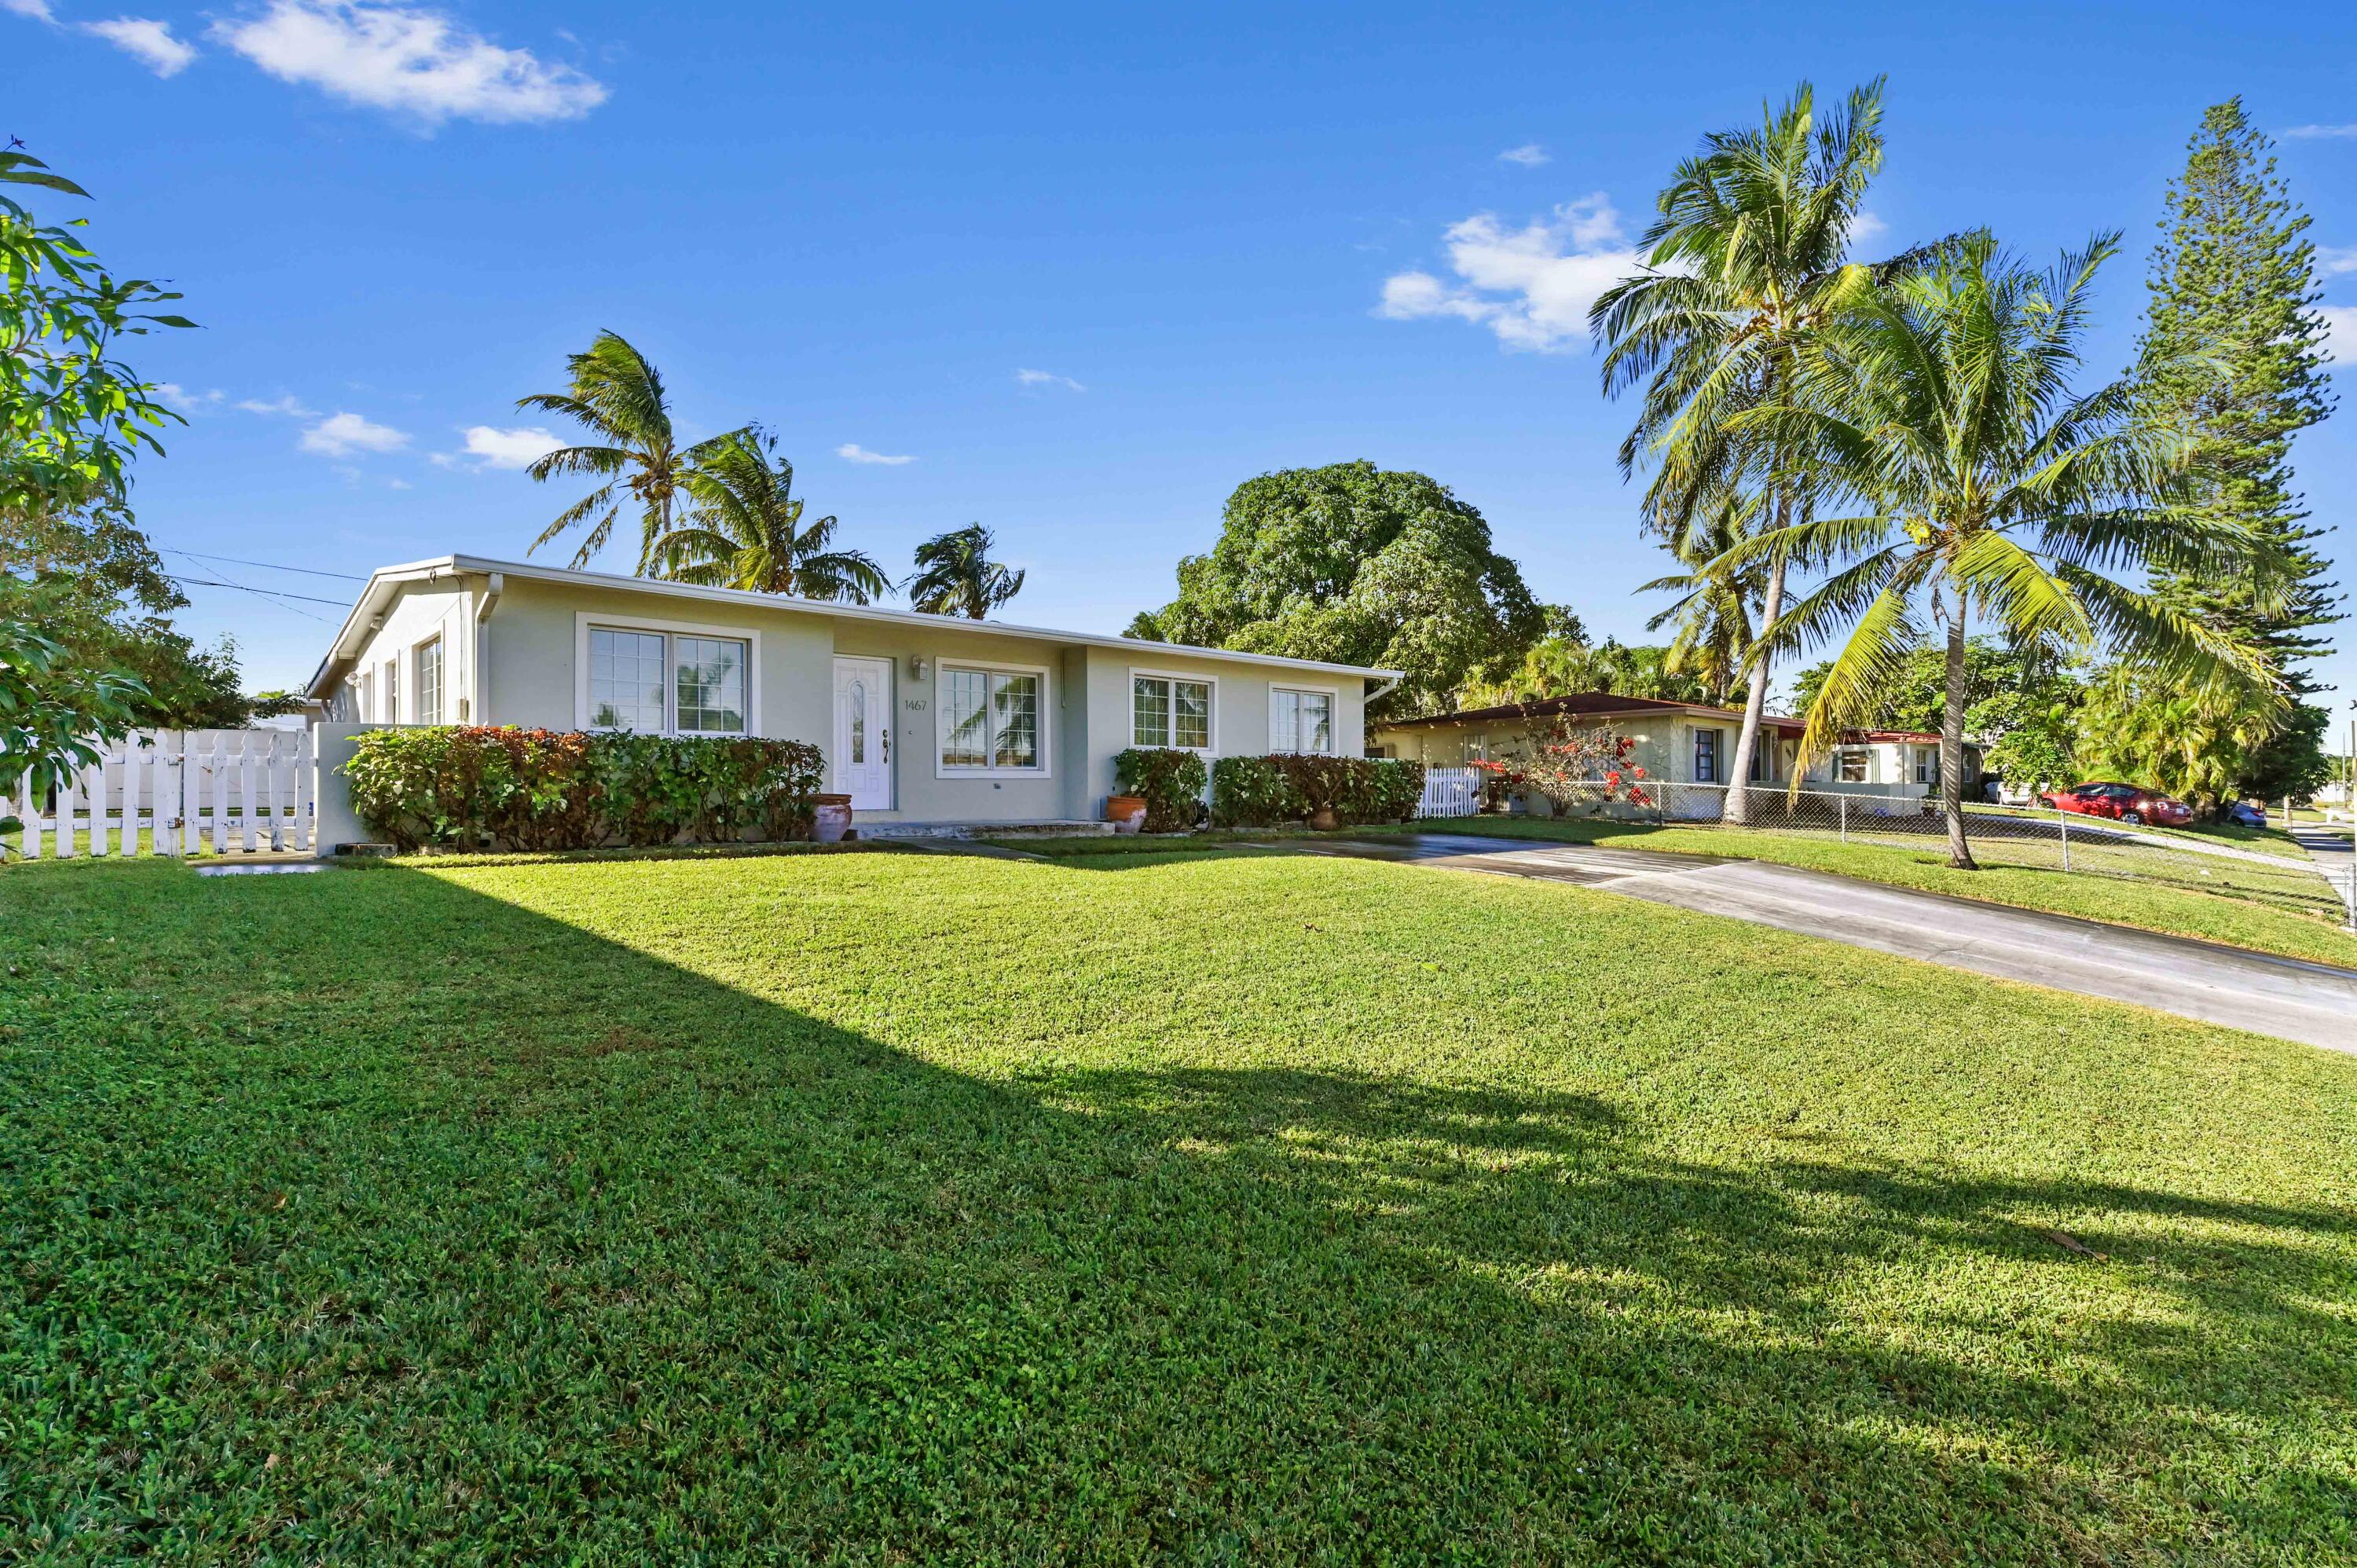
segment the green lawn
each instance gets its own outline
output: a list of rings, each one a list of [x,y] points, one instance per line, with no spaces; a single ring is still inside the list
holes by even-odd
[[[30,865],[0,875],[0,1557],[14,1561],[1282,1561],[2318,1563],[2357,1552],[2357,1060],[1556,886],[1285,854],[1076,855],[1052,864],[853,854],[516,865],[407,863],[301,876],[201,878],[173,864]]]

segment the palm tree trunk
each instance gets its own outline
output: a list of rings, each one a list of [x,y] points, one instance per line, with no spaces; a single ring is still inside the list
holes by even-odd
[[[1964,723],[1966,690],[1966,607],[1963,592],[1957,590],[1949,618],[1945,660],[1945,687],[1941,746],[1940,785],[1952,867],[1977,870],[1966,836],[1963,806]]]
[[[1731,761],[1724,820],[1739,825],[1749,822],[1749,791],[1753,757],[1759,745],[1770,676],[1769,659],[1763,655],[1753,663],[1749,678],[1744,716]],[[1780,615],[1785,578],[1785,563],[1781,553],[1773,560],[1764,598],[1759,637],[1763,640],[1773,632]],[[1782,530],[1790,517],[1790,490],[1780,484],[1773,527]]]

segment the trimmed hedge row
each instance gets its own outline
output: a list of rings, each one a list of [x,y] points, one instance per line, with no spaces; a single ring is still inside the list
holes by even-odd
[[[1399,822],[1412,819],[1424,791],[1425,764],[1417,762],[1285,754],[1219,758],[1211,769],[1211,815],[1214,825],[1254,827],[1299,822],[1319,811],[1331,810],[1344,824]]]
[[[373,832],[405,852],[427,845],[540,852],[585,849],[612,844],[643,847],[686,842],[720,843],[808,839],[824,768],[820,749],[807,743],[760,738],[675,737],[487,726],[436,726],[365,732],[342,771],[351,781],[354,808]]]

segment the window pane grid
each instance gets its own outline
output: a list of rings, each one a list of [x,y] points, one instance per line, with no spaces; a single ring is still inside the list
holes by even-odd
[[[985,744],[988,719],[986,708],[988,677],[985,671],[946,668],[942,672],[948,728],[941,755],[944,767],[978,768],[988,766],[988,752]]]
[[[1176,681],[1172,683],[1174,719],[1173,729],[1175,745],[1180,748],[1209,749],[1211,745],[1211,688],[1207,682]]]
[[[942,714],[938,758],[941,768],[981,771],[1042,771],[1040,714],[1043,677],[1037,673],[946,665],[940,668],[936,689]]]
[[[657,733],[664,730],[665,639],[660,634],[592,628],[590,635],[590,714],[593,726]]]
[[[683,636],[673,639],[678,730],[682,733],[742,733],[746,728],[744,694],[747,644],[741,640]]]
[[[442,644],[437,639],[422,645],[416,651],[417,673],[415,693],[416,718],[421,723],[433,724],[440,722],[442,714]]]
[[[1171,743],[1170,682],[1163,680],[1137,676],[1133,682],[1133,745],[1143,747],[1168,747]]]
[[[991,692],[996,722],[994,767],[1028,768],[1038,766],[1038,676],[1028,675],[992,675]]]

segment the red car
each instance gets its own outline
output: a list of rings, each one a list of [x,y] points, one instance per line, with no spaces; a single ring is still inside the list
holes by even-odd
[[[2048,805],[2059,811],[2114,820],[2131,825],[2184,826],[2191,822],[2193,813],[2188,805],[2162,793],[2123,783],[2100,781],[2083,783],[2071,789],[2046,793],[2042,798]]]

